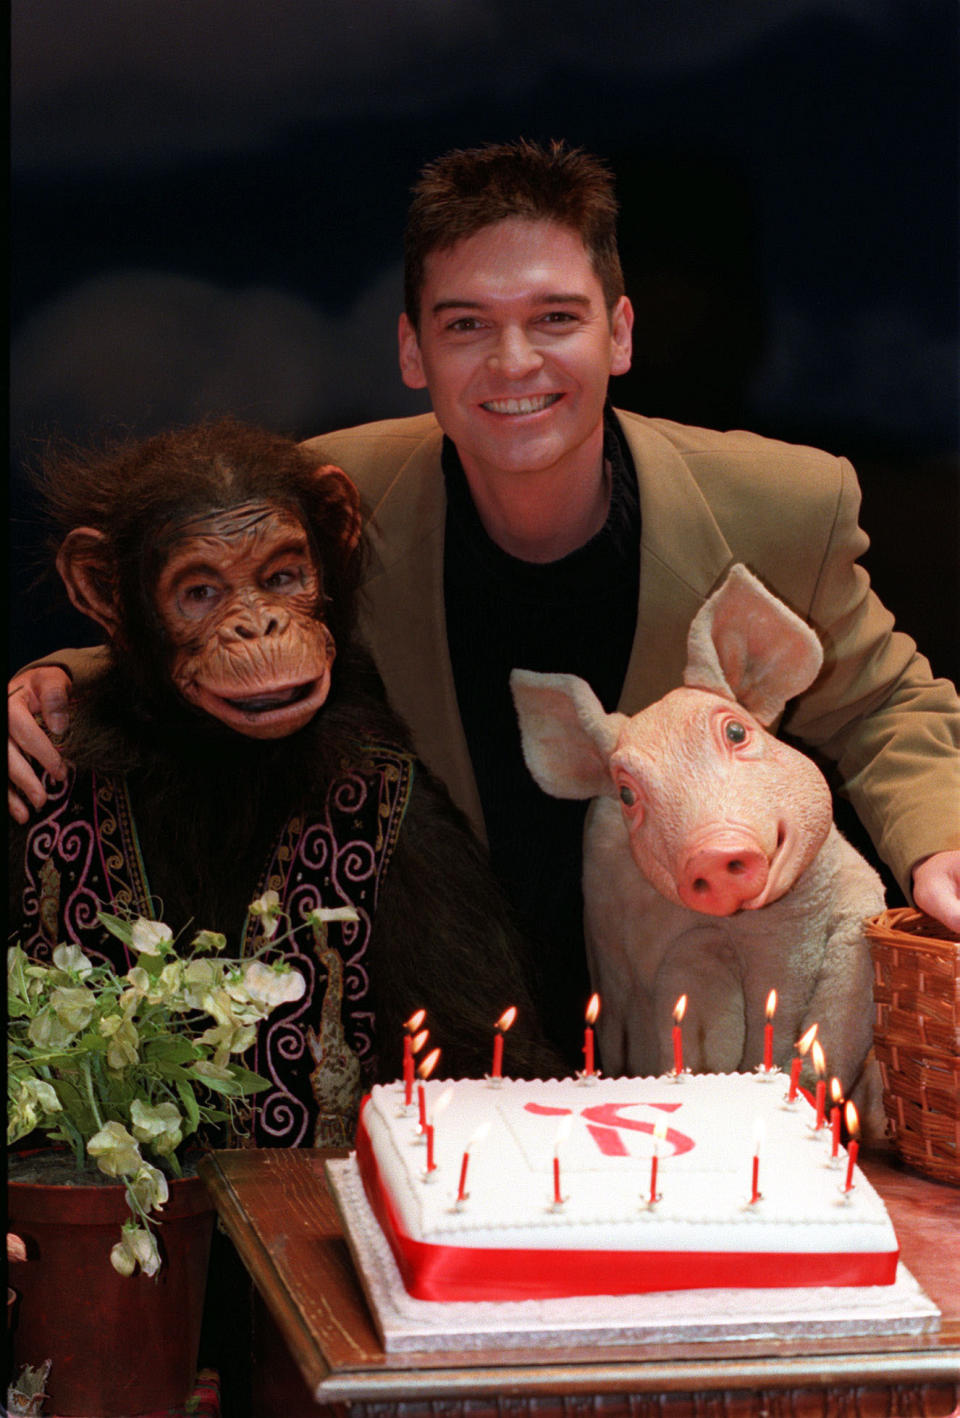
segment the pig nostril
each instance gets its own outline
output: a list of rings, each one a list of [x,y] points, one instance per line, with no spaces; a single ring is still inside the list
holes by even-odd
[[[727,870],[731,874],[742,874],[745,869],[745,865],[743,861],[739,859],[733,859],[728,864]]]
[[[704,877],[699,877],[693,881],[693,890],[698,893],[702,894],[710,890],[709,882]]]

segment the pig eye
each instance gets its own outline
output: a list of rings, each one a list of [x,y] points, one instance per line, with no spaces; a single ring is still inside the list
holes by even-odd
[[[739,745],[744,743],[747,738],[747,731],[745,726],[738,721],[730,719],[725,725],[724,730],[725,736],[728,742],[734,745]]]
[[[636,795],[632,789],[626,785],[621,785],[619,792],[619,796],[621,801],[625,806],[630,807],[634,806],[636,802]]]

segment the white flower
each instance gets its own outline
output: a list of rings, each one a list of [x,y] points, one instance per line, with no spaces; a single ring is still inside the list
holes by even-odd
[[[160,1170],[145,1161],[137,1172],[127,1183],[126,1190],[132,1205],[137,1204],[145,1213],[160,1209],[169,1199],[169,1188],[167,1179]]]
[[[78,1033],[87,1027],[93,1016],[96,1006],[96,996],[82,985],[77,987],[59,987],[50,994],[50,1005],[61,1025],[71,1033]]]
[[[323,923],[333,921],[354,921],[359,920],[359,916],[355,908],[351,906],[341,906],[334,908],[318,908],[307,913],[307,920],[313,923],[319,922]]]
[[[69,973],[73,972],[82,977],[90,973],[94,967],[94,963],[83,951],[78,945],[71,945],[61,944],[54,949],[52,957],[54,963],[59,970]]]
[[[119,1072],[139,1061],[139,1034],[132,1021],[116,1014],[112,1014],[101,1019],[99,1028],[102,1035],[109,1040],[106,1059],[108,1067]]]
[[[157,1273],[161,1263],[155,1240],[150,1232],[132,1222],[127,1222],[122,1229],[122,1240],[113,1247],[110,1254],[111,1265],[120,1274],[127,1277],[131,1276],[139,1263],[144,1274],[151,1277]]]
[[[87,1144],[88,1153],[97,1158],[99,1168],[109,1176],[134,1175],[143,1163],[137,1142],[120,1122],[110,1120]]]
[[[212,931],[204,929],[199,931],[195,936],[191,944],[193,949],[220,952],[226,948],[226,936],[222,933]]]
[[[150,1144],[155,1152],[161,1156],[171,1154],[182,1140],[182,1115],[174,1104],[166,1101],[152,1106],[140,1099],[136,1099],[131,1103],[130,1114],[134,1136],[141,1142]]]
[[[271,888],[250,904],[248,909],[250,916],[261,919],[263,932],[268,939],[272,939],[278,929],[281,912],[279,894]]]
[[[162,947],[172,945],[173,933],[170,927],[164,923],[148,920],[140,916],[134,923],[131,932],[131,947],[140,954],[155,956],[167,953]]]
[[[306,990],[306,982],[303,976],[283,962],[268,965],[255,960],[245,970],[243,978],[244,989],[252,999],[273,1008],[282,1003],[293,1002],[303,997]]]

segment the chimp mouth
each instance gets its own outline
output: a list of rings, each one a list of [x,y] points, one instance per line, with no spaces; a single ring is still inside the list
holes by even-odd
[[[317,684],[317,680],[310,680],[299,684],[258,695],[238,698],[222,696],[223,702],[241,713],[253,715],[263,714],[298,703],[310,696]]]

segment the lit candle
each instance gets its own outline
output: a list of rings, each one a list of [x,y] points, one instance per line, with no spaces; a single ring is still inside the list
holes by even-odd
[[[854,1187],[853,1174],[857,1159],[859,1147],[857,1136],[859,1130],[857,1110],[853,1102],[847,1102],[845,1109],[845,1119],[850,1139],[847,1146],[848,1163],[843,1191],[848,1194]]]
[[[422,1081],[427,1079],[438,1061],[441,1050],[437,1048],[429,1053],[416,1069]],[[427,1124],[425,1090],[422,1082],[418,1086],[419,1126],[421,1134],[426,1135]]]
[[[763,1123],[761,1119],[755,1119],[754,1134],[750,1205],[755,1204],[763,1198],[759,1190],[759,1159],[764,1134]]]
[[[599,995],[595,993],[590,997],[585,1013],[584,1050],[585,1065],[584,1072],[586,1076],[595,1076],[594,1041],[594,1031],[593,1027],[599,1014],[600,1002]]]
[[[815,1040],[812,1046],[812,1055],[814,1066],[818,1076],[815,1098],[816,1106],[816,1114],[814,1130],[818,1131],[824,1126],[825,1120],[826,1085],[825,1076],[825,1059],[824,1052],[818,1040]]]
[[[414,1059],[415,1051],[413,1043],[413,1036],[419,1028],[425,1018],[426,1010],[420,1009],[404,1023],[403,1057],[404,1104],[409,1107],[411,1103],[414,1080]]]
[[[773,1020],[777,1005],[777,989],[771,989],[766,1002],[766,1020],[764,1032],[763,1068],[768,1072],[773,1070]]]
[[[687,995],[683,994],[677,1001],[673,1013],[674,1023],[672,1033],[674,1064],[674,1072],[678,1077],[683,1071],[682,1032],[681,1027],[687,1004]]]
[[[435,1170],[434,1149],[434,1136],[435,1130],[433,1124],[427,1123],[425,1129],[427,1150],[426,1159],[426,1171],[429,1173]]]
[[[653,1151],[651,1162],[649,1198],[649,1205],[653,1207],[660,1198],[657,1187],[659,1156],[659,1142],[666,1138],[667,1130],[666,1122],[658,1121],[653,1130]]]
[[[554,1193],[553,1204],[555,1208],[563,1205],[565,1199],[562,1194],[561,1187],[560,1159],[559,1155],[560,1147],[569,1135],[572,1125],[572,1115],[567,1115],[560,1123],[554,1140],[553,1173]]]
[[[842,1088],[838,1078],[832,1077],[830,1086],[832,1103],[830,1116],[831,1126],[831,1159],[837,1159],[839,1148],[841,1115],[840,1104],[842,1100]]]
[[[802,1070],[804,1059],[816,1036],[818,1026],[815,1022],[797,1042],[795,1046],[797,1053],[791,1064],[790,1085],[787,1100],[790,1104],[796,1100],[800,1074]]]
[[[457,1197],[457,1203],[463,1203],[469,1198],[466,1189],[466,1182],[471,1150],[486,1136],[490,1129],[490,1123],[486,1122],[480,1125],[468,1141],[462,1157]]]
[[[491,1077],[499,1080],[502,1076],[502,1067],[504,1040],[504,1033],[510,1028],[516,1017],[517,1008],[512,1006],[507,1009],[496,1023],[493,1048],[493,1057]]]

